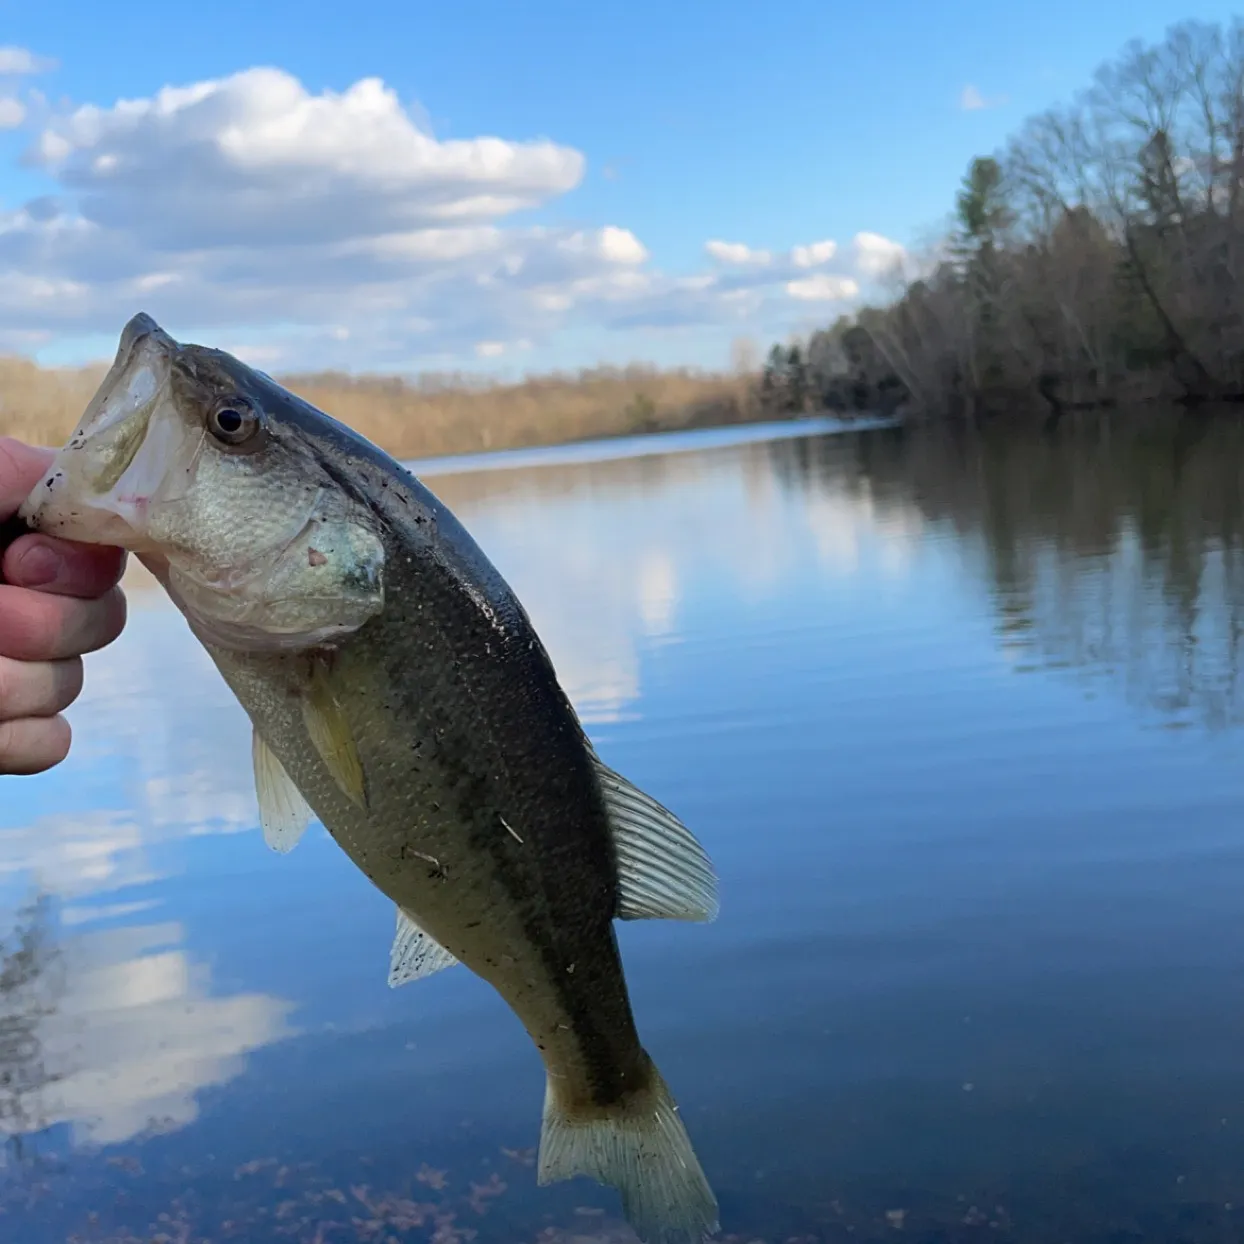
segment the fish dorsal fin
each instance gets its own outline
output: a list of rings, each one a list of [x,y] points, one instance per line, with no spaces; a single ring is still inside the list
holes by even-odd
[[[617,918],[625,920],[666,918],[693,921],[712,921],[718,913],[717,879],[707,853],[686,827],[662,805],[604,764],[593,752],[592,757],[604,796],[617,855],[619,892]]]
[[[272,850],[284,854],[292,850],[299,842],[313,815],[310,807],[290,778],[279,760],[257,732],[253,730],[252,751],[255,784],[261,824],[265,842]]]
[[[363,768],[349,723],[332,692],[324,667],[318,661],[313,664],[309,684],[301,701],[304,721],[311,741],[340,790],[361,809],[368,808]]]
[[[391,950],[388,984],[392,988],[432,975],[457,963],[457,959],[420,928],[401,907],[396,908],[397,929]]]

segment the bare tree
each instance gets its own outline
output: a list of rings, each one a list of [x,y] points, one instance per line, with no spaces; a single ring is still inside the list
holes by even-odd
[[[973,161],[958,200],[957,226],[947,241],[947,258],[936,270],[906,284],[891,303],[857,316],[910,409],[930,415],[992,414],[1029,407],[1063,409],[1138,400],[1244,401],[1244,20],[1226,26],[1186,21],[1152,47],[1133,41],[1067,104],[1029,118],[998,155]],[[864,403],[877,403],[879,377],[845,356],[825,385],[828,392],[855,391]]]

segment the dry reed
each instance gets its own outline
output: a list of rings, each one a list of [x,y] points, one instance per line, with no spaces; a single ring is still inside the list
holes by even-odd
[[[403,378],[325,373],[282,376],[280,382],[396,456],[409,458],[557,443],[642,432],[739,423],[763,417],[754,376],[659,369],[637,365],[531,377],[517,383],[495,383],[460,375]],[[54,446],[67,438],[105,372],[103,365],[79,368],[43,368],[24,358],[0,358],[0,434]]]

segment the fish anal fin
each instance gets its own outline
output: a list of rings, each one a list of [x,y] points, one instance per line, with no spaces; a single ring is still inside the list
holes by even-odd
[[[686,827],[669,810],[592,755],[607,809],[617,858],[619,892],[617,917],[624,920],[645,919],[674,919],[692,921],[712,921],[718,914],[717,878],[707,852]]]
[[[427,977],[456,964],[458,959],[422,930],[407,912],[400,907],[396,909],[396,934],[391,948],[388,984],[392,988]]]

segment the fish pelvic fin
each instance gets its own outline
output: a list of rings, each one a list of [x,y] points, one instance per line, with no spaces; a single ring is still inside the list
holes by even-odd
[[[592,759],[605,801],[618,863],[618,918],[624,920],[647,919],[671,919],[708,922],[716,918],[719,908],[716,874],[705,849],[673,813],[602,762],[593,752]]]
[[[537,1174],[538,1184],[544,1185],[584,1174],[619,1190],[624,1215],[643,1244],[698,1244],[719,1230],[717,1201],[695,1154],[672,1095],[651,1059],[643,1055],[648,1081],[612,1108],[594,1109],[586,1113],[572,1111],[559,1098],[556,1078],[547,1081]]]
[[[263,836],[267,845],[276,852],[286,854],[298,844],[312,818],[312,810],[275,755],[255,729],[252,739],[252,756],[257,799]]]

